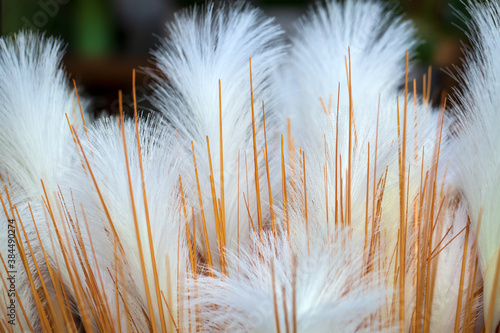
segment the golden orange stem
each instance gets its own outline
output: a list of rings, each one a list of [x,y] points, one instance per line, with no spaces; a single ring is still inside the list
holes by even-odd
[[[263,224],[262,217],[260,196],[259,179],[259,171],[257,149],[256,137],[255,126],[254,103],[253,91],[252,74],[251,58],[249,58],[250,70],[250,79],[251,101],[252,128],[253,140],[254,162],[255,185],[257,201],[258,224],[259,236],[262,237],[263,228]]]

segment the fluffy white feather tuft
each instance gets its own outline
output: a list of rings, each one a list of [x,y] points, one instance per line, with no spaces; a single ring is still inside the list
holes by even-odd
[[[252,119],[252,103],[254,104],[257,159],[257,168],[259,172],[262,221],[270,214],[268,193],[265,181],[265,159],[261,149],[265,144],[263,126],[262,101],[265,101],[267,137],[270,143],[277,125],[276,109],[278,105],[276,76],[284,54],[283,32],[270,18],[266,18],[260,11],[239,3],[218,9],[211,5],[202,10],[194,9],[176,16],[174,22],[168,26],[169,38],[163,39],[159,49],[152,53],[163,76],[157,78],[153,100],[164,116],[169,126],[178,132],[180,145],[191,160],[184,165],[182,174],[188,211],[194,206],[198,228],[199,250],[207,258],[207,253],[201,221],[204,214],[213,264],[217,268],[219,257],[217,247],[227,239],[227,248],[235,248],[237,239],[247,242],[249,229],[247,223],[238,223],[239,219],[247,216],[243,195],[238,195],[238,180],[243,190],[245,171],[245,152],[248,158],[248,182],[253,192],[246,193],[246,199],[256,227],[259,219],[257,212],[257,199],[255,187],[254,152],[249,148],[253,146]],[[191,146],[191,140],[194,145],[204,212],[201,212]],[[278,159],[270,152],[269,157],[270,175],[281,167]],[[211,172],[207,150],[207,136],[210,141],[210,149],[213,172],[214,194],[212,190],[210,178]],[[272,188],[281,188],[281,177],[272,177]],[[253,102],[251,98],[249,63],[250,56],[252,67]],[[221,100],[222,120],[219,116],[219,78],[221,83]],[[223,170],[222,173],[220,127],[222,126]],[[222,181],[221,173],[224,179],[224,195],[221,188]],[[219,234],[216,225],[226,230]]]
[[[497,125],[500,121],[500,113],[498,109],[500,102],[499,86],[500,78],[500,65],[497,58],[500,53],[500,3],[488,0],[485,4],[470,5],[473,22],[470,27],[471,36],[476,52],[467,56],[461,84],[462,92],[457,93],[455,99],[456,108],[459,119],[459,135],[455,143],[453,166],[456,183],[463,193],[469,205],[469,215],[476,231],[479,227],[479,258],[484,280],[484,306],[485,322],[488,323],[488,315],[491,311],[492,318],[491,325],[487,329],[491,331],[500,323],[500,283],[497,266],[500,262],[500,212],[498,203],[500,199],[498,168],[500,168],[500,133]],[[480,226],[478,226],[478,218],[482,206],[484,211]]]
[[[188,261],[185,225],[181,216],[181,201],[179,187],[179,167],[182,163],[169,130],[154,118],[138,122],[141,151],[139,155],[135,123],[127,120],[124,125],[125,135],[121,132],[114,119],[101,120],[88,131],[88,140],[83,133],[80,137],[87,162],[82,166],[73,165],[71,173],[67,173],[61,182],[66,197],[71,197],[76,206],[83,205],[91,234],[82,233],[87,252],[92,253],[90,237],[94,245],[98,263],[94,275],[99,268],[105,282],[100,291],[106,293],[112,318],[120,321],[123,328],[131,324],[128,311],[139,331],[148,331],[152,325],[170,330],[186,327],[188,316],[181,311],[183,287]],[[118,271],[123,270],[122,277],[118,276],[119,292],[122,296],[119,302],[120,319],[117,312],[115,283],[109,272],[115,272],[118,264]],[[123,135],[126,140],[130,179],[127,171]],[[77,209],[77,219],[83,220],[82,211]],[[140,161],[142,161],[144,184],[142,180]],[[151,311],[148,304],[148,293],[152,303]],[[144,200],[143,184],[148,204]],[[154,250],[155,264],[153,258],[150,248]],[[142,243],[139,249],[138,239]]]
[[[348,110],[349,100],[346,61],[350,47],[350,60],[352,72],[352,92],[355,106],[374,105],[376,110],[379,93],[384,97],[395,92],[403,80],[405,71],[405,51],[412,51],[416,43],[413,26],[386,8],[380,3],[369,1],[349,1],[342,3],[331,1],[312,10],[297,23],[295,35],[292,39],[291,57],[288,74],[295,84],[289,96],[290,105],[295,114],[291,114],[293,130],[305,137],[311,128],[317,128],[324,123],[320,116],[324,111],[319,100],[321,97],[326,107],[331,96],[336,100],[340,83],[340,106],[343,113]],[[376,118],[376,112],[369,113],[355,108],[357,122],[369,116],[371,126]],[[331,111],[335,112],[335,103]]]
[[[47,281],[48,274],[41,256],[39,243],[34,230],[27,204],[31,202],[35,215],[40,216],[39,224],[45,230],[46,212],[40,198],[43,194],[41,179],[45,182],[46,189],[50,196],[56,189],[56,177],[62,164],[67,162],[68,158],[65,153],[66,146],[74,143],[65,116],[66,112],[76,127],[81,126],[82,122],[75,95],[68,85],[66,76],[60,65],[63,49],[60,41],[34,33],[22,32],[12,37],[0,38],[0,175],[10,194],[13,206],[18,208],[20,216],[11,211],[7,213],[19,222],[18,216],[22,219],[36,259],[41,266],[41,273]],[[27,275],[21,268],[22,264],[20,258],[17,263],[19,271],[16,283],[19,300],[26,309],[26,316],[19,316],[19,323],[27,329],[29,321],[34,330],[40,329],[40,321],[37,314]],[[40,288],[40,277],[37,273],[27,245],[23,242],[35,285]],[[7,231],[7,219],[1,217],[2,227]],[[1,249],[2,256],[8,259],[6,247]],[[18,236],[26,240],[22,233],[22,229],[17,229]],[[2,190],[2,197],[6,199],[6,193]],[[7,240],[3,239],[1,243],[7,245]],[[2,310],[1,317],[6,313]],[[0,284],[2,290],[5,284]]]
[[[343,4],[331,2],[313,11],[299,23],[292,45],[290,63],[287,70],[291,88],[289,112],[296,149],[300,146],[304,152],[307,184],[307,201],[310,224],[329,222],[331,228],[337,223],[337,227],[350,225],[357,237],[367,238],[364,246],[368,252],[374,237],[381,237],[380,254],[384,268],[378,268],[387,273],[386,282],[392,286],[399,262],[394,259],[401,228],[401,216],[409,216],[406,226],[405,239],[405,313],[412,313],[415,307],[415,269],[417,258],[413,250],[417,237],[413,225],[413,203],[419,202],[425,175],[434,165],[433,153],[440,145],[441,122],[440,113],[424,102],[421,97],[413,95],[413,83],[408,81],[408,92],[399,89],[404,83],[406,50],[410,56],[416,43],[413,26],[378,3],[369,1],[347,1]],[[292,181],[300,185],[292,188],[292,192],[297,189],[289,214],[294,214],[293,220],[305,213],[302,164],[300,157],[290,158]],[[407,213],[401,210],[401,178],[403,178],[404,207],[410,202]],[[445,158],[441,157],[437,174],[442,175],[446,165]],[[404,172],[399,164],[404,143],[405,153]],[[405,327],[409,328],[412,322],[411,315],[405,315]],[[311,243],[322,237],[310,232]],[[445,117],[442,128],[445,134],[449,121]],[[441,156],[445,149],[442,143]],[[409,60],[409,71],[412,65]]]
[[[335,241],[327,235],[324,227],[324,242],[309,243],[306,234],[304,224],[302,224],[302,236],[291,244],[286,237],[274,237],[270,232],[260,236],[253,233],[250,249],[239,253],[230,252],[228,256],[229,268],[229,276],[202,277],[193,282],[192,293],[197,295],[196,305],[200,308],[202,314],[201,325],[212,330],[258,332],[291,331],[302,332],[331,332],[333,328],[343,331],[384,331],[388,323],[380,322],[382,316],[378,315],[386,304],[389,294],[379,283],[376,271],[365,274],[362,263],[362,244],[348,238],[346,232]]]

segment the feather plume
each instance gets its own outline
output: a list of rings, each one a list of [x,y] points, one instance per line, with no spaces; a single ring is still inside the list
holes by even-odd
[[[351,85],[355,109],[367,104],[376,107],[379,95],[385,97],[395,92],[404,79],[405,51],[412,51],[416,44],[414,29],[411,23],[399,17],[379,3],[371,1],[347,1],[343,3],[328,1],[325,6],[319,5],[313,9],[297,23],[295,33],[292,37],[288,74],[295,84],[289,95],[290,106],[296,111],[292,115],[293,129],[301,136],[308,136],[309,129],[324,126],[324,121],[319,116],[324,113],[319,97],[327,106],[331,95],[335,101],[338,91],[337,89],[340,83],[340,107],[342,115],[347,112],[349,103],[349,86],[346,75],[349,64],[352,69]],[[362,115],[371,117],[366,122],[373,126],[377,113],[364,111]],[[328,110],[334,113],[336,104],[333,104],[333,110],[329,105]],[[365,121],[360,114],[355,121]],[[297,137],[299,145],[301,140]]]
[[[184,148],[186,156],[191,156],[191,161],[184,165],[182,175],[188,210],[194,206],[198,228],[199,250],[209,262],[213,259],[213,265],[218,267],[221,255],[220,244],[230,249],[237,247],[236,238],[247,243],[250,223],[238,223],[240,216],[245,217],[245,199],[255,227],[260,228],[270,213],[268,192],[265,186],[265,165],[272,170],[280,170],[280,164],[274,153],[264,155],[261,150],[265,143],[262,101],[265,101],[265,123],[269,141],[274,137],[278,120],[275,110],[278,106],[277,87],[277,73],[284,54],[283,31],[269,18],[264,17],[260,11],[239,3],[218,9],[211,5],[202,10],[194,9],[176,16],[174,22],[168,26],[169,38],[163,39],[160,46],[153,54],[162,75],[157,78],[153,100],[162,113],[170,127],[178,133],[180,146]],[[238,182],[244,183],[244,176],[255,190],[243,196],[238,194]],[[280,177],[274,177],[271,181],[272,188],[281,188]],[[246,153],[251,176],[245,176],[244,169]],[[196,159],[198,176],[194,175],[193,154]],[[205,232],[201,220],[206,226],[209,245],[205,244]],[[252,77],[249,74],[249,56],[251,60]],[[208,153],[207,140],[210,140],[210,157]],[[198,181],[201,189],[200,195],[197,190]],[[208,245],[212,253],[208,256]]]
[[[412,49],[415,44],[412,26],[377,3],[365,1],[348,1],[344,4],[329,1],[325,7],[319,7],[299,22],[291,50],[288,80],[294,82],[294,93],[290,95],[291,104],[289,108],[295,146],[303,148],[308,169],[311,202],[318,203],[321,208],[310,210],[317,213],[325,211],[326,201],[324,179],[326,172],[329,197],[334,200],[333,194],[340,191],[341,176],[343,180],[343,190],[349,182],[353,199],[351,206],[364,207],[362,203],[366,201],[367,177],[377,163],[377,174],[371,176],[378,182],[388,167],[389,189],[397,192],[398,172],[398,145],[401,140],[398,136],[398,116],[402,119],[405,108],[404,93],[400,91],[399,106],[397,101],[398,87],[404,74],[405,52]],[[437,121],[436,114],[424,114],[425,106],[419,106],[417,112],[419,117],[418,130],[409,122],[406,142],[411,151],[420,150],[429,137],[433,139]],[[364,225],[366,210],[357,208],[351,220]],[[418,132],[418,149],[414,143],[414,131]],[[408,111],[413,113],[413,102],[408,101]],[[382,17],[382,25],[372,14]],[[347,172],[350,168],[351,180],[347,181]],[[340,207],[334,203],[328,206],[332,209]],[[371,170],[366,169],[369,158]],[[361,200],[360,205],[355,203],[356,198]],[[298,169],[298,157],[294,167]],[[371,145],[370,156],[367,144]]]
[[[187,270],[188,256],[184,220],[181,216],[181,200],[179,192],[179,166],[181,162],[172,136],[166,127],[161,125],[154,119],[137,122],[137,128],[133,121],[126,121],[121,130],[113,118],[97,122],[88,132],[88,139],[82,135],[80,156],[85,159],[84,168],[72,167],[78,172],[68,173],[62,181],[64,193],[78,206],[84,207],[85,211],[79,209],[74,212],[81,221],[84,213],[89,225],[90,234],[83,233],[84,245],[89,253],[95,251],[97,259],[94,274],[98,275],[97,269],[104,278],[101,292],[106,294],[112,319],[121,321],[121,327],[131,326],[131,317],[138,331],[182,328],[187,325],[188,316],[180,310],[183,301],[183,280]],[[115,272],[117,265],[122,277],[109,278],[109,272]],[[122,295],[117,303],[115,299],[116,292]],[[95,248],[91,249],[90,237]]]
[[[437,229],[439,229],[434,235],[433,244],[437,244],[432,254],[435,259],[436,275],[431,312],[430,332],[447,332],[456,330],[469,331],[470,327],[464,328],[468,311],[476,310],[478,305],[477,298],[468,295],[477,290],[479,279],[473,284],[472,277],[476,260],[474,235],[468,228],[467,208],[464,202],[454,203],[453,198],[445,203],[447,207],[443,208],[445,217]],[[472,322],[473,318],[469,315],[468,321]]]
[[[21,303],[26,311],[26,315],[19,316],[19,324],[25,328],[40,329],[40,321],[37,315],[31,287],[40,289],[40,277],[34,265],[34,259],[41,264],[45,261],[41,258],[40,247],[31,218],[28,203],[31,202],[34,214],[42,217],[41,221],[47,221],[44,217],[46,210],[40,199],[44,192],[40,178],[44,181],[48,194],[57,189],[56,179],[60,166],[68,160],[64,149],[73,142],[65,116],[66,112],[77,128],[81,127],[82,123],[75,96],[66,82],[67,78],[60,66],[63,49],[61,43],[57,40],[33,33],[22,32],[14,36],[0,39],[0,176],[3,180],[2,196],[7,203],[7,191],[13,204],[1,220],[3,230],[7,230],[7,217],[17,221],[16,228],[19,239],[23,239],[21,246],[28,257],[25,263],[32,275],[31,279],[21,267],[24,265],[16,248],[16,268],[18,272],[16,282],[18,297],[14,302]],[[1,252],[4,259],[8,258],[7,247],[2,247]],[[24,221],[27,234],[23,235],[20,218]],[[41,267],[41,273],[48,280],[47,268]],[[34,249],[32,255],[27,245],[29,241]],[[2,244],[8,245],[7,239],[2,239]],[[13,207],[17,207],[19,215],[15,213]],[[8,299],[3,298],[2,302],[8,303]],[[2,237],[7,237],[7,233],[1,233]],[[2,269],[2,275],[9,274]],[[6,315],[2,310],[0,317]],[[0,283],[0,290],[4,285]]]
[[[295,174],[295,182],[299,184],[290,214],[301,215],[308,210],[311,223],[330,223],[331,227],[350,228],[359,237],[364,238],[364,265],[370,264],[373,243],[378,237],[382,239],[378,249],[382,258],[387,283],[392,286],[398,280],[399,296],[405,303],[399,324],[409,329],[412,322],[411,314],[415,308],[417,255],[413,249],[416,245],[419,231],[412,226],[415,214],[413,202],[422,207],[421,197],[424,183],[430,188],[433,181],[422,179],[427,172],[436,175],[438,184],[445,173],[446,147],[441,147],[441,133],[446,133],[449,120],[420,97],[411,93],[414,87],[405,75],[411,68],[409,57],[416,43],[413,26],[378,3],[369,1],[348,1],[343,4],[331,2],[312,11],[299,22],[296,34],[292,39],[291,55],[287,78],[292,81],[289,107],[294,144],[303,151],[302,156],[292,154],[290,161],[291,174]],[[405,278],[397,267],[405,266]],[[307,180],[307,190],[302,185],[304,176]],[[304,163],[307,167],[306,176],[301,169]],[[320,235],[310,234],[312,242]],[[404,92],[398,88],[405,84]],[[396,250],[399,255],[393,260]]]
[[[459,120],[459,133],[455,144],[453,165],[456,176],[456,184],[463,193],[469,205],[469,215],[478,235],[479,259],[484,281],[484,313],[487,332],[492,332],[500,322],[500,281],[497,268],[500,259],[500,229],[498,203],[500,199],[498,169],[500,165],[500,136],[497,125],[500,120],[498,109],[500,98],[498,83],[500,79],[500,66],[496,58],[500,52],[500,4],[494,1],[488,1],[483,4],[470,4],[470,11],[474,22],[470,25],[471,36],[476,52],[467,56],[465,69],[461,77],[461,92],[457,92],[454,99]],[[478,224],[479,213],[482,206],[484,210],[480,228]]]
[[[199,306],[203,327],[218,331],[271,332],[281,331],[308,332],[331,332],[334,326],[343,331],[383,331],[388,323],[380,322],[379,312],[384,306],[388,291],[380,285],[375,271],[364,275],[362,261],[362,243],[348,239],[346,233],[339,237],[336,243],[323,228],[324,242],[309,244],[305,231],[305,224],[298,221],[302,226],[302,236],[291,244],[286,236],[277,238],[271,232],[261,235],[253,234],[250,248],[239,253],[228,252],[229,276],[200,277],[192,289],[197,298],[195,305]]]

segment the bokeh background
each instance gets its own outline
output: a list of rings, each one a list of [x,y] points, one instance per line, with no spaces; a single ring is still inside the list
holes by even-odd
[[[141,68],[154,67],[149,58],[149,52],[156,44],[159,36],[165,35],[164,24],[172,19],[176,11],[194,5],[203,5],[206,1],[188,0],[0,0],[1,35],[9,35],[21,29],[30,29],[43,31],[50,35],[62,37],[68,47],[64,62],[67,70],[82,88],[80,94],[91,98],[94,110],[113,113],[118,112],[117,92],[120,88],[124,93],[125,105],[131,105],[131,75],[133,67],[138,70],[137,87],[139,104],[144,109],[151,108],[144,97],[148,94],[149,78]],[[466,22],[469,18],[463,0],[378,0],[387,2],[389,6],[414,21],[422,42],[416,55],[418,66],[412,76],[420,80],[417,87],[421,87],[421,79],[429,65],[433,67],[432,82],[432,99],[438,103],[443,92],[450,92],[456,84],[453,75],[461,65],[462,47],[468,45]],[[269,15],[275,16],[286,30],[293,31],[293,23],[314,3],[309,0],[253,0],[253,4],[261,8]]]

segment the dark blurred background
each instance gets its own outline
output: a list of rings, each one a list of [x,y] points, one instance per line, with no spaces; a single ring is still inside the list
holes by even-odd
[[[114,113],[118,111],[117,92],[121,88],[124,92],[125,105],[131,105],[131,80],[133,67],[138,70],[137,87],[139,104],[144,108],[149,108],[143,96],[147,93],[149,79],[140,68],[153,66],[149,61],[149,52],[155,45],[159,36],[164,36],[164,23],[172,19],[176,11],[195,4],[203,5],[206,1],[186,0],[0,0],[1,35],[9,35],[23,28],[44,31],[49,35],[60,36],[68,46],[64,62],[67,70],[85,90],[79,93],[91,97],[94,109]],[[422,42],[418,49],[417,59],[419,66],[411,76],[419,79],[418,87],[421,87],[422,77],[430,64],[433,68],[432,83],[433,88],[432,99],[438,102],[443,91],[450,92],[456,83],[443,69],[447,69],[452,73],[457,70],[453,66],[461,67],[462,45],[467,43],[465,22],[468,18],[467,14],[459,17],[456,12],[467,13],[462,0],[379,0],[386,2],[397,11],[414,21]],[[302,0],[253,0],[253,4],[261,8],[268,14],[276,17],[286,30],[290,30],[295,20],[311,6],[312,1]]]

